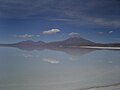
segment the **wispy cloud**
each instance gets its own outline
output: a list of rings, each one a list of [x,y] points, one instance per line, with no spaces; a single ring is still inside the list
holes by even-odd
[[[112,31],[103,32],[102,31],[97,33],[100,35],[108,35],[113,33],[114,31],[111,30]]]
[[[120,20],[117,20],[113,19],[115,20],[110,19],[100,18],[92,18],[88,17],[88,20],[95,24],[105,26],[118,27],[120,27]]]
[[[55,59],[48,58],[44,58],[43,61],[51,64],[57,64],[61,62]]]
[[[58,29],[50,29],[52,30],[44,31],[43,30],[43,34],[46,35],[50,35],[58,33],[62,30]]]
[[[98,34],[102,35],[103,34],[105,33],[103,32],[98,32]]]
[[[90,26],[91,25],[95,27],[98,26],[103,26],[116,27],[114,28],[120,27],[120,18],[115,18],[117,19],[113,18],[115,19],[109,18],[107,18],[102,16],[98,17],[97,15],[95,16],[90,15],[86,13],[80,12],[70,11],[66,11],[65,14],[67,16],[72,19],[68,21],[70,22],[68,23],[75,24],[88,26],[89,25]]]
[[[46,20],[54,21],[58,21],[65,22],[69,22],[74,21],[72,19],[62,18],[51,18]]]
[[[34,37],[38,38],[42,35],[38,34],[20,34],[22,35],[15,34],[17,35],[13,35],[13,37],[20,38],[33,38]]]
[[[58,21],[62,21],[66,23],[68,23],[68,22],[73,24],[86,25],[91,24],[94,26],[99,25],[103,26],[120,27],[120,17],[119,19],[120,14],[119,10],[120,6],[120,4],[119,0],[110,0],[112,1],[104,0],[59,0],[35,0],[33,3],[33,0],[29,0],[29,2],[26,0],[1,0],[0,3],[0,18],[15,18],[36,17],[40,17],[43,19],[50,18],[47,20]]]
[[[22,54],[22,56],[26,58],[30,58],[34,56],[31,54]]]
[[[28,34],[25,34],[21,35],[14,35],[14,37],[21,38],[30,38],[34,37],[34,35]]]
[[[36,37],[40,37],[40,35],[35,35]]]
[[[73,37],[79,37],[81,35],[78,33],[72,32],[68,34],[70,35],[68,36]]]

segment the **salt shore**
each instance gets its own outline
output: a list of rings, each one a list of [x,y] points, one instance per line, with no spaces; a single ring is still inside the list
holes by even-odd
[[[80,89],[78,90],[120,90],[120,83],[116,84],[108,85],[101,86],[97,86],[91,87]]]
[[[80,48],[84,48],[91,49],[89,48],[94,49],[103,49],[116,50],[120,50],[120,47],[106,47],[94,46],[80,46]]]

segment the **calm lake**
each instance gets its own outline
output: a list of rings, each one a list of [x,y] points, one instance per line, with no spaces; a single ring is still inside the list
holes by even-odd
[[[120,83],[120,51],[109,50],[105,50],[79,49],[70,49],[70,48],[58,50],[59,49],[44,49],[29,51],[16,48],[4,47],[5,48],[0,47],[0,90],[79,90],[83,88],[87,88],[92,87],[110,85]]]

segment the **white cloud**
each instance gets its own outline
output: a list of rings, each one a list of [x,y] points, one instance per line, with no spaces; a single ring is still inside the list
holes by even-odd
[[[79,35],[79,33],[72,32],[68,34],[70,35],[68,36],[73,37],[78,37]]]
[[[34,37],[34,35],[28,34],[25,34],[21,35],[14,35],[14,37],[21,38],[30,38]]]
[[[107,32],[110,34],[114,32],[112,31]]]
[[[60,29],[50,29],[52,30],[44,31],[43,30],[43,34],[48,35],[50,35],[55,34],[60,32]]]
[[[58,64],[60,62],[58,60],[46,58],[42,60],[45,62],[47,62],[53,64]]]

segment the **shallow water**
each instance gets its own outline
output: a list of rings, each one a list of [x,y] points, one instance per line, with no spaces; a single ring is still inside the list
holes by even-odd
[[[7,47],[3,48],[1,46],[0,51],[0,90],[79,90],[83,88],[112,85],[113,84],[120,83],[120,51],[108,50],[78,49],[65,48],[63,49],[48,49],[34,50],[30,51],[14,48]]]

